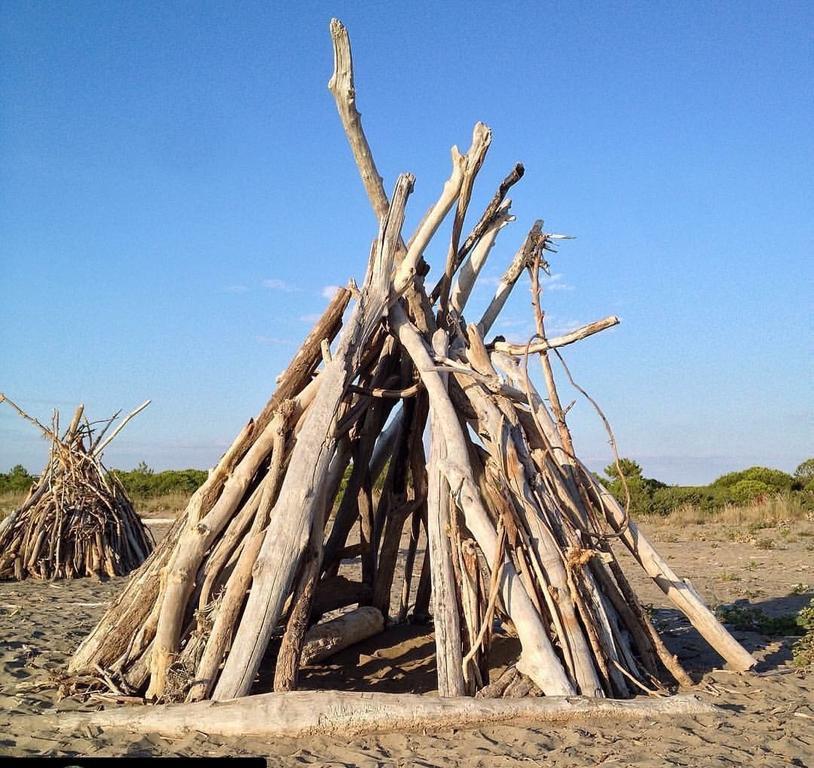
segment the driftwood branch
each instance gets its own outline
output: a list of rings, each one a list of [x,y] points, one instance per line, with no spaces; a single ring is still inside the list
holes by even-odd
[[[356,107],[356,97],[350,40],[346,27],[337,19],[331,19],[330,27],[334,56],[334,71],[327,86],[334,97],[341,121],[364,185],[377,219],[382,220],[389,210],[389,203],[381,177],[376,168],[370,148],[362,127],[361,117]]]
[[[512,355],[536,354],[551,349],[566,346],[619,324],[621,320],[615,316],[609,316],[602,319],[583,326],[560,336],[534,342],[530,344],[515,344],[498,340],[491,343],[488,347],[500,352]]]
[[[149,399],[135,409],[129,414],[119,423],[114,431],[100,444],[94,448],[93,454],[100,457],[104,450],[133,418],[147,407],[151,402]]]
[[[472,726],[479,724],[522,721],[530,724],[665,719],[716,714],[717,710],[694,695],[627,701],[573,697],[521,698],[508,699],[440,698],[409,694],[353,693],[338,691],[302,692],[261,694],[231,701],[133,708],[86,713],[63,712],[48,722],[61,731],[76,731],[88,725],[109,729],[177,737],[192,732],[225,737],[302,737],[320,734],[342,737],[380,732],[397,732]]]
[[[499,282],[494,296],[484,313],[478,325],[482,337],[487,335],[510,295],[518,279],[524,270],[529,264],[535,250],[542,247],[543,242],[542,221],[537,221],[527,235],[525,240]]]

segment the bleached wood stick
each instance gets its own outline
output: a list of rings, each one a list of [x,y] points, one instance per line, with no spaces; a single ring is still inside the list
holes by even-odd
[[[148,617],[158,597],[160,574],[171,556],[174,548],[173,542],[184,526],[184,515],[177,519],[169,532],[115,600],[91,632],[81,643],[70,660],[68,674],[94,673],[96,664],[105,667],[118,658],[123,664],[127,662],[133,638],[127,634],[116,629],[122,623],[126,626],[141,627],[136,637],[144,632]],[[149,638],[140,649],[146,648]],[[154,627],[148,630],[152,637]]]
[[[456,200],[460,203],[468,183],[471,194],[471,185],[491,140],[491,131],[480,122],[474,126],[472,142],[466,154],[462,156],[456,146],[451,149],[453,170],[443,189],[439,198],[421,224],[418,230],[411,240],[406,256],[399,266],[394,279],[393,297],[401,295],[412,285],[424,250]],[[460,215],[456,214],[456,222]]]
[[[427,531],[431,575],[438,690],[440,696],[460,696],[465,694],[466,688],[463,674],[460,618],[453,565],[453,553],[449,535],[451,502],[449,485],[439,465],[447,458],[446,446],[439,416],[430,397],[430,426],[431,446],[428,466]],[[433,339],[433,347],[437,354],[447,354],[447,336],[444,330],[438,329]],[[447,385],[446,376],[442,375],[441,380],[445,390]]]
[[[539,247],[543,236],[542,231],[542,220],[538,220],[529,232],[523,244],[500,280],[494,296],[478,324],[481,335],[485,338],[506,302],[516,282],[529,262],[535,248]]]
[[[339,115],[365,188],[374,211],[379,221],[385,217],[389,209],[389,202],[384,188],[383,181],[377,170],[367,139],[362,128],[361,117],[356,107],[356,98],[350,40],[346,27],[338,19],[334,18],[329,22],[334,56],[334,70],[328,84],[329,89],[334,97]]]
[[[456,270],[463,262],[466,257],[489,228],[502,205],[506,195],[511,187],[519,181],[524,175],[524,168],[522,164],[518,163],[500,184],[498,189],[477,223],[458,250],[456,265]],[[436,284],[429,297],[430,303],[434,304],[439,297],[443,281],[443,274]]]
[[[275,506],[255,568],[252,588],[238,629],[213,696],[220,700],[248,694],[274,628],[277,624],[320,505],[324,503],[324,484],[337,439],[334,428],[346,387],[355,372],[367,341],[380,322],[387,305],[395,253],[404,219],[404,209],[414,181],[412,176],[405,174],[398,178],[391,208],[381,222],[378,243],[370,262],[359,301],[346,328],[332,360],[320,374],[323,380],[293,449],[288,471]]]
[[[304,666],[320,662],[348,647],[383,631],[384,627],[384,618],[380,610],[372,606],[362,606],[327,622],[314,625],[305,634],[300,663]]]
[[[303,556],[292,597],[284,634],[278,652],[274,675],[274,691],[279,692],[296,690],[305,637],[312,610],[314,595],[319,579],[322,560],[325,523],[327,518],[329,502],[326,495],[325,501],[313,522],[308,546]]]
[[[151,400],[147,400],[135,409],[123,419],[113,432],[100,444],[94,449],[93,454],[95,456],[100,456],[103,452],[105,448],[109,445],[128,423],[131,420],[151,403]]]
[[[501,208],[506,195],[511,187],[519,181],[524,175],[524,166],[518,162],[501,183],[492,199],[484,211],[480,219],[459,249],[457,257],[459,266],[490,226]]]
[[[75,410],[74,415],[64,436],[62,441],[69,444],[75,436],[81,418],[84,412],[84,405],[80,404]]]
[[[374,483],[383,470],[386,463],[392,452],[404,423],[405,411],[401,405],[399,409],[391,419],[389,423],[381,432],[376,442],[374,450],[369,464],[371,477]]]
[[[337,292],[278,381],[277,388],[257,418],[248,422],[201,486],[193,494],[184,513],[136,578],[132,579],[124,591],[82,643],[72,658],[69,667],[70,672],[94,671],[94,662],[105,666],[118,659],[117,665],[138,664],[146,680],[146,666],[139,657],[155,631],[155,626],[145,622],[155,603],[161,601],[158,586],[158,575],[172,555],[172,547],[183,525],[196,522],[210,510],[220,495],[224,484],[238,462],[257,438],[263,433],[283,402],[301,392],[302,388],[311,391],[318,380],[307,383],[321,356],[321,340],[333,338],[341,327],[343,314],[350,298],[350,291],[343,288]],[[145,639],[131,652],[127,634],[116,629],[120,626],[141,626]]]
[[[422,508],[426,509],[426,460],[424,450],[423,437],[428,416],[428,403],[422,392],[421,396],[405,404],[405,417],[406,425],[401,432],[388,464],[388,472],[383,484],[376,513],[377,527],[380,531],[378,553],[372,604],[381,610],[385,617],[389,617],[394,578],[398,565],[403,529],[408,518]],[[412,365],[406,357],[401,362],[403,370],[412,372]]]
[[[454,311],[461,315],[468,300],[475,283],[489,255],[499,232],[514,218],[509,215],[510,201],[505,201],[494,215],[491,222],[474,248],[468,261],[464,262],[460,269],[459,276],[452,293],[451,304]]]
[[[530,546],[540,565],[540,571],[537,575],[540,590],[557,625],[561,643],[572,661],[575,676],[581,692],[586,695],[603,696],[602,686],[595,670],[590,651],[571,601],[563,555],[552,533],[542,520],[540,512],[532,503],[534,495],[523,472],[505,417],[489,396],[479,386],[469,386],[464,390],[475,410],[478,419],[479,433],[487,435],[486,446],[509,481],[509,473],[513,475],[513,491],[523,512],[523,517],[530,534]],[[470,332],[474,338],[474,328]]]
[[[233,627],[239,617],[247,589],[251,582],[251,574],[263,541],[263,529],[268,510],[263,511],[264,502],[279,489],[282,459],[278,456],[282,451],[278,451],[272,458],[272,466],[264,482],[265,486],[261,507],[244,542],[242,551],[228,582],[196,671],[196,677],[187,695],[187,701],[195,701],[208,696],[215,684],[215,677],[229,642],[234,632]]]
[[[99,712],[61,712],[57,715],[40,715],[41,722],[64,732],[78,732],[85,726],[176,736],[197,732],[212,736],[273,738],[330,735],[341,737],[381,732],[394,732],[467,727],[475,724],[523,721],[531,723],[558,723],[639,720],[718,714],[716,708],[691,694],[621,701],[578,697],[532,697],[508,699],[444,698],[412,694],[364,693],[337,691],[296,691],[281,694],[267,693],[229,701],[113,709]]]
[[[338,565],[337,556],[343,547],[355,521],[360,516],[360,505],[369,512],[369,492],[375,482],[375,478],[370,472],[370,457],[374,450],[377,438],[393,404],[393,401],[385,402],[378,400],[373,403],[366,412],[358,430],[358,439],[354,440],[352,451],[352,469],[338,509],[334,517],[330,534],[325,544],[323,563],[323,571],[329,571]],[[371,548],[365,546],[365,576],[371,564]],[[389,359],[383,361],[385,365],[381,373],[386,374],[391,368]]]
[[[397,304],[390,310],[390,324],[418,370],[442,426],[448,457],[442,468],[464,514],[466,524],[490,564],[497,561],[498,543],[497,535],[481,500],[473,475],[466,442],[457,413],[438,373],[423,339],[409,322],[403,309]],[[517,629],[523,650],[518,667],[532,678],[547,695],[573,695],[575,692],[552,646],[540,617],[524,588],[511,562],[504,555],[500,581],[503,603]]]
[[[201,520],[189,521],[179,538],[172,557],[163,576],[163,588],[160,595],[161,605],[150,663],[150,685],[146,694],[147,698],[160,698],[164,692],[167,672],[178,649],[187,601],[192,593],[196,573],[207,551],[231,518],[261,464],[270,453],[278,432],[278,426],[273,419],[252,446],[225,483],[222,494],[210,512]],[[280,414],[283,420],[290,415],[291,408],[287,414]]]
[[[621,535],[622,540],[634,557],[665,595],[670,598],[711,646],[737,671],[744,672],[753,668],[758,661],[737,642],[704,603],[696,591],[684,580],[679,578],[642,532],[634,521],[628,520],[627,528]],[[626,520],[625,512],[613,496],[595,480],[589,470],[578,460],[583,475],[602,499],[608,520],[618,529]]]
[[[263,486],[261,482],[254,490],[248,500],[244,500],[240,509],[233,517],[209,552],[205,562],[202,566],[202,574],[203,580],[197,600],[198,610],[204,610],[209,603],[217,580],[221,577],[221,572],[244,539],[261,503],[263,491]]]
[[[463,224],[471,197],[471,193],[475,178],[482,165],[491,142],[491,131],[485,124],[478,122],[475,127],[473,134],[472,149],[468,154],[463,180],[456,209],[446,263],[439,296],[442,314],[446,312],[453,276],[459,265],[458,257],[460,240]]]
[[[574,460],[574,448],[571,434],[565,419],[565,412],[562,406],[548,353],[544,350],[540,354],[539,360],[541,365],[551,412],[554,416],[562,444],[568,457],[568,462],[573,468]],[[531,284],[530,289],[535,321],[535,332],[537,337],[544,341],[546,340],[544,313],[541,306],[540,297],[540,271],[543,265],[542,254],[548,236],[544,233],[541,247],[535,250],[528,266]],[[567,468],[565,473],[572,474],[572,468]]]
[[[341,120],[364,185],[377,218],[381,220],[388,207],[388,200],[361,123],[361,118],[356,108],[352,58],[348,33],[344,26],[334,18],[331,23],[331,32],[334,50],[334,73],[329,83],[329,88],[334,95]],[[413,266],[405,269],[395,292],[406,295],[410,312],[423,332],[432,331],[435,325],[431,307],[422,289],[422,277],[416,272],[426,243],[457,197],[463,177],[463,159],[457,149],[453,148],[453,177],[445,186],[441,198],[422,220],[417,235],[412,238],[410,244],[412,253],[410,257]],[[406,260],[408,251],[400,240],[395,262],[400,263]]]
[[[105,422],[103,427],[101,427],[95,435],[93,442],[91,444],[89,451],[92,454],[95,448],[101,441],[104,437],[107,431],[121,414],[121,410],[119,410]]]
[[[486,346],[502,353],[516,356],[525,355],[527,351],[531,354],[536,354],[551,349],[566,346],[588,337],[606,329],[616,326],[622,321],[616,316],[609,316],[600,320],[587,324],[560,336],[542,341],[536,341],[529,345],[523,344],[515,344],[504,341],[495,341]]]
[[[0,393],[0,403],[5,402],[11,407],[23,418],[33,424],[43,432],[44,436],[54,441],[58,441],[58,435],[53,431],[42,424],[36,419],[25,412],[15,403],[3,393]]]
[[[383,184],[362,126],[361,116],[357,109],[352,56],[349,34],[342,22],[334,18],[329,22],[334,56],[334,71],[327,85],[335,100],[338,112],[364,186],[375,214],[380,221],[389,210],[389,202]],[[410,248],[405,260],[413,265],[404,269],[396,283],[396,293],[402,293],[407,289],[415,272],[416,265],[428,242],[457,198],[463,182],[467,156],[462,156],[456,147],[452,147],[453,173],[445,185],[441,197],[421,223],[419,230],[411,239]]]

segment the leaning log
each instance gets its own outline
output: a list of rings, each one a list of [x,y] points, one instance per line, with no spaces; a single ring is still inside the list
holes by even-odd
[[[322,372],[323,383],[293,450],[291,461],[292,471],[287,474],[255,565],[254,581],[242,619],[213,697],[220,700],[248,694],[261,660],[280,615],[320,504],[324,503],[325,476],[336,444],[335,421],[345,389],[352,379],[367,341],[380,322],[388,300],[396,243],[400,236],[406,202],[415,180],[405,173],[397,182],[393,204],[381,223],[378,243],[370,263],[360,300],[343,334],[336,354]]]

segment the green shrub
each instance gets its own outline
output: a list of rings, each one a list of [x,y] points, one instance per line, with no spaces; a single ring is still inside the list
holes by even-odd
[[[142,463],[136,469],[128,471],[120,470],[113,470],[114,474],[119,478],[128,494],[134,498],[152,498],[172,493],[190,495],[205,481],[208,475],[207,471],[193,469],[161,471],[157,473]]]
[[[769,487],[770,491],[789,491],[795,484],[795,479],[790,475],[779,470],[758,466],[754,466],[747,469],[726,474],[713,481],[712,486],[730,488],[744,481],[754,481],[762,483]]]
[[[775,617],[770,617],[762,610],[746,604],[720,605],[714,612],[720,621],[733,627],[738,630],[755,631],[772,636],[804,635],[807,629],[800,622],[800,617],[792,614]]]
[[[728,503],[730,499],[728,490],[709,486],[665,486],[654,491],[651,500],[651,510],[653,514],[665,516],[683,506],[696,506],[704,512],[710,513],[720,509]]]
[[[812,598],[807,607],[802,609],[797,617],[797,624],[805,631],[805,635],[796,643],[792,651],[794,664],[800,667],[814,664],[814,598]]]
[[[814,458],[809,458],[798,465],[794,473],[794,478],[802,484],[806,486],[814,481]]]
[[[761,497],[767,496],[773,493],[774,489],[766,483],[759,480],[751,479],[743,479],[729,486],[728,490],[732,501],[738,504],[747,504]]]
[[[608,479],[599,478],[603,484],[622,505],[626,502],[625,483],[630,499],[630,513],[635,516],[642,516],[652,512],[653,494],[660,489],[666,488],[665,484],[657,480],[643,477],[641,465],[631,459],[621,458],[619,462],[619,469],[615,462],[607,466],[604,471]],[[620,468],[624,477],[624,484],[619,472]]]
[[[11,469],[8,473],[0,473],[0,493],[25,493],[36,479],[36,476],[31,475],[23,466],[18,464]]]

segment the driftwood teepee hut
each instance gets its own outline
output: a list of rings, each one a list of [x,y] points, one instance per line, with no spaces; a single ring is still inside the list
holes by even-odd
[[[77,408],[67,429],[60,434],[59,413],[55,411],[50,429],[31,417],[0,393],[0,402],[5,402],[37,427],[50,442],[48,461],[22,505],[0,523],[0,579],[55,579],[85,576],[110,576],[125,575],[140,565],[153,549],[152,537],[136,514],[132,503],[118,478],[106,470],[101,462],[102,452],[127,422],[149,403],[144,404],[120,422],[110,435],[105,435],[119,414],[106,421],[97,429],[85,418],[83,405]]]
[[[297,689],[299,667],[320,656],[320,648],[341,646],[406,618],[417,582],[414,614],[432,613],[437,654],[438,693],[443,697],[500,696],[506,691],[616,698],[664,691],[689,679],[655,631],[614,552],[623,546],[727,662],[740,671],[753,667],[755,661],[722,627],[691,586],[674,573],[626,513],[577,458],[552,373],[551,358],[558,349],[618,323],[612,316],[557,338],[547,338],[540,300],[540,275],[555,239],[536,221],[509,263],[485,312],[469,318],[468,299],[499,234],[512,219],[507,193],[524,173],[520,164],[502,182],[485,211],[466,229],[471,191],[493,137],[486,125],[477,124],[467,153],[452,149],[452,171],[437,200],[409,238],[401,231],[414,178],[401,175],[388,198],[356,111],[349,38],[342,24],[331,22],[336,67],[329,85],[379,225],[363,284],[339,290],[288,367],[263,411],[244,427],[172,529],[78,649],[70,665],[74,674],[103,670],[108,684],[123,692],[165,701],[225,700],[249,695],[268,649],[276,654],[273,689],[288,700],[267,700],[213,709],[173,709],[174,714],[121,713],[119,724],[196,723],[201,730],[248,732],[263,719],[266,732],[285,732],[282,721],[326,713]],[[520,276],[530,274],[536,334],[528,343],[515,345],[493,336],[494,323]],[[522,652],[507,676],[490,681],[489,646],[498,622],[519,639]],[[358,727],[408,706],[368,698],[348,704],[339,693],[333,704],[350,707]],[[448,214],[453,222],[437,280],[429,286],[428,247]],[[539,394],[527,373],[534,357],[541,362],[545,391]],[[351,580],[339,570],[344,559],[361,558],[360,577]],[[423,528],[429,542],[422,563],[416,543]],[[339,622],[316,622],[337,609],[344,611]],[[360,543],[347,543],[353,526],[359,525]],[[407,555],[397,557],[404,536]]]

